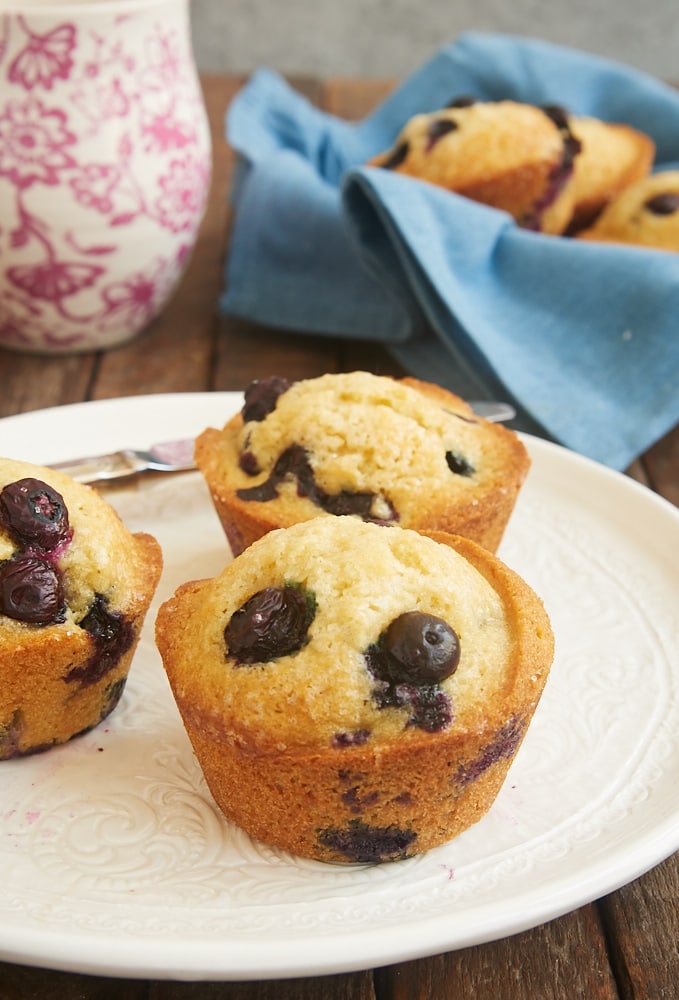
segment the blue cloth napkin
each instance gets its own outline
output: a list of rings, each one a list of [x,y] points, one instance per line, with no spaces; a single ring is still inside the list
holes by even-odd
[[[506,98],[539,104],[558,103],[575,113],[628,123],[650,134],[657,145],[656,169],[679,168],[679,93],[648,76],[611,61],[536,40],[472,32],[444,47],[362,122],[349,123],[317,110],[271,70],[257,70],[232,104],[227,115],[227,139],[241,156],[233,191],[235,218],[221,311],[282,329],[379,341],[414,375],[440,383],[469,398],[500,398],[512,401],[520,414],[515,426],[539,434],[620,470],[679,421],[679,254],[577,241],[522,231],[506,214],[416,180],[362,164],[372,155],[389,147],[411,114],[438,109],[457,96],[471,94],[486,100]]]

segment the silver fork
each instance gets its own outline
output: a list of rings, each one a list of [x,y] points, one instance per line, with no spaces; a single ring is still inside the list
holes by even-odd
[[[65,473],[77,482],[90,483],[112,481],[148,471],[163,472],[179,472],[195,470],[194,451],[194,438],[190,438],[154,444],[148,450],[124,449],[112,453],[75,459],[57,463],[50,463],[50,467]],[[492,422],[510,421],[515,415],[515,410],[510,404],[492,401],[475,401],[470,404],[477,415]]]
[[[190,438],[154,444],[148,450],[124,449],[112,453],[69,460],[64,462],[50,463],[50,467],[65,473],[76,481],[84,483],[104,482],[123,478],[147,471],[164,472],[176,472],[189,471],[196,468],[194,458],[194,439]]]

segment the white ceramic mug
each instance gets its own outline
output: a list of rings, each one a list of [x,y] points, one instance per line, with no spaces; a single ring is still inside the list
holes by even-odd
[[[187,0],[0,0],[0,347],[47,353],[107,349],[132,339],[160,312],[173,292],[189,258],[205,208],[211,172],[210,134],[192,49]]]

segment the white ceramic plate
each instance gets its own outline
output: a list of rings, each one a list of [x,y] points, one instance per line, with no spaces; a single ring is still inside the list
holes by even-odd
[[[558,641],[555,663],[536,716],[495,805],[482,821],[449,844],[411,860],[379,866],[329,866],[289,857],[255,843],[220,817],[192,755],[152,640],[154,609],[181,581],[218,572],[230,555],[199,474],[152,480],[108,495],[130,527],[155,532],[165,551],[166,567],[122,701],[109,719],[90,734],[40,756],[0,763],[0,959],[106,975],[206,979],[258,979],[333,973],[371,967],[476,944],[529,928],[592,900],[637,877],[679,848],[679,619],[677,615],[679,512],[625,477],[550,444],[526,437],[534,461],[500,553],[544,597]],[[194,434],[210,424],[220,426],[242,403],[238,393],[134,397],[34,412],[0,421],[0,454],[40,462]]]

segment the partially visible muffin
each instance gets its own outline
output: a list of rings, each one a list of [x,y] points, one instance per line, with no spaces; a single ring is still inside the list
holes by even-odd
[[[572,132],[580,143],[581,149],[574,163],[574,209],[570,228],[575,231],[589,225],[609,202],[631,184],[646,177],[651,170],[655,154],[655,144],[649,136],[626,124],[605,122],[594,117],[580,116],[570,116],[569,121]]]
[[[612,242],[670,251],[679,251],[679,171],[664,171],[652,175],[628,187],[610,202],[591,227],[577,234],[580,239],[594,241]]]
[[[195,456],[234,554],[271,529],[320,516],[351,514],[363,520],[426,530],[443,530],[472,538],[493,551],[498,547],[531,461],[520,438],[510,430],[477,417],[463,400],[438,386],[410,378],[399,380],[362,372],[331,374],[292,383],[275,376],[254,382],[246,391],[243,409],[220,430],[208,427],[196,440]]]
[[[122,694],[140,631],[160,576],[162,559],[159,543],[149,534],[129,532],[111,506],[95,491],[52,469],[10,459],[0,459],[0,760],[35,753],[63,743],[98,724],[113,711]]]
[[[558,108],[544,108],[508,100],[490,102],[462,99],[439,111],[414,116],[405,125],[392,148],[372,158],[369,164],[424,180],[511,214],[521,227],[559,235],[568,227],[573,210],[572,167],[579,151],[579,143],[571,133],[567,116]]]
[[[224,814],[258,840],[298,855],[333,862],[375,862],[402,859],[441,844],[479,820],[491,806],[524,737],[548,677],[553,655],[553,635],[545,607],[530,587],[495,556],[469,540],[438,533],[428,537],[407,529],[390,529],[344,516],[315,519],[269,533],[232,561],[216,579],[186,583],[158,610],[156,639],[181,717],[213,796]]]

